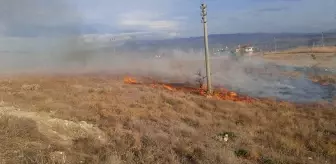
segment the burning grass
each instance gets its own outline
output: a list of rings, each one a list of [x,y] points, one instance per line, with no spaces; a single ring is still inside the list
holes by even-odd
[[[144,81],[140,84],[140,79],[124,79],[127,84],[117,78],[99,75],[77,76],[40,76],[4,78],[0,82],[0,96],[2,101],[0,109],[0,159],[2,163],[222,163],[234,164],[249,163],[336,163],[336,107],[310,106],[299,106],[285,102],[279,103],[257,100],[247,104],[243,101],[233,102],[229,98],[241,96],[233,94],[228,98],[205,98],[197,87],[187,87],[183,85],[165,84]],[[220,91],[227,95],[229,91]],[[195,89],[198,93],[192,93]]]
[[[124,79],[124,83],[129,84],[139,84],[148,85],[154,88],[161,87],[162,87],[170,91],[180,91],[193,94],[209,97],[219,100],[241,101],[244,102],[252,102],[254,99],[250,97],[240,95],[235,92],[230,91],[224,88],[217,88],[215,89],[213,94],[209,96],[206,92],[206,85],[201,84],[198,88],[190,84],[183,84],[177,83],[179,84],[174,83],[168,84],[162,83],[157,81],[153,81],[149,83],[143,82],[139,82],[133,77],[125,77]]]

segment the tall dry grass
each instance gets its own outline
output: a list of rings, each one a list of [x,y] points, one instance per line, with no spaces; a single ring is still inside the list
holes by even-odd
[[[336,163],[336,108],[322,105],[308,106],[304,105],[300,106],[288,103],[277,103],[270,101],[262,101],[249,104],[214,100],[180,92],[175,92],[138,85],[126,85],[113,77],[95,75],[81,76],[44,76],[7,78],[0,81],[0,97],[3,102],[1,106],[14,106],[16,110],[9,112],[2,112],[0,120],[0,157],[3,163],[171,163],[225,163],[229,164],[254,163],[272,164],[293,163]],[[82,124],[80,121],[92,124],[106,134],[104,142],[97,142],[97,136],[90,136],[83,132],[75,136],[65,129],[70,125]],[[51,132],[39,127],[47,122],[46,118],[62,120],[56,127],[50,126],[56,134],[62,134],[63,139],[49,137]],[[64,143],[65,138],[68,142]]]

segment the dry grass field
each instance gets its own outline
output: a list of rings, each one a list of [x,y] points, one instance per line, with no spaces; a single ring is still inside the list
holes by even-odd
[[[309,53],[336,53],[336,46],[332,47],[333,46],[328,46],[324,47],[300,47],[293,49],[283,51],[275,53],[278,54],[292,54]]]
[[[273,62],[280,64],[288,65],[303,66],[314,66],[330,68],[336,68],[336,47],[317,47],[313,48],[301,47],[295,49],[273,53],[265,53],[263,57],[265,60]],[[312,55],[314,55],[314,60],[312,56]]]
[[[284,164],[303,163],[307,164],[326,163],[331,164],[336,162],[336,107],[327,105],[296,105],[288,103],[279,103],[263,100],[256,100],[251,103],[218,100],[180,91],[170,90],[164,87],[153,88],[149,85],[140,85],[124,84],[122,77],[113,77],[106,75],[56,75],[52,76],[36,75],[36,76],[2,77],[0,81],[0,163],[39,163],[63,164],[88,163],[116,164],[129,163],[186,163],[255,164]]]

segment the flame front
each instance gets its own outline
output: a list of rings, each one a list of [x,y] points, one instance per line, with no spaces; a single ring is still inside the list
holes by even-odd
[[[129,77],[125,77],[124,79],[124,83],[129,84],[137,84],[137,83],[136,79]]]
[[[210,97],[212,97],[219,100],[241,101],[246,102],[252,102],[253,100],[251,97],[243,96],[238,95],[236,92],[228,91],[228,90],[224,88],[220,88],[216,90],[215,90],[213,95]],[[190,93],[195,93],[202,96],[208,96],[208,95],[205,88],[207,87],[205,86],[200,87],[202,88],[183,87],[175,87],[171,85],[159,83],[157,82],[151,82],[153,83],[145,84],[143,85],[148,85],[154,88],[161,87],[162,87],[170,91],[177,91],[177,90]],[[135,78],[129,77],[125,77],[124,79],[124,83],[129,84],[140,84]]]
[[[167,90],[173,91],[174,89],[174,88],[168,85],[163,84],[162,86],[166,89],[169,89]]]
[[[238,101],[251,102],[254,100],[250,97],[245,96],[241,96],[234,92],[230,91],[221,91],[214,94],[214,96],[215,98],[223,100]]]

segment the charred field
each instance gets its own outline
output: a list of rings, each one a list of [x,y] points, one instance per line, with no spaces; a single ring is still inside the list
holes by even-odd
[[[0,82],[0,126],[0,158],[3,163],[191,163],[225,163],[232,164],[249,163],[253,164],[314,163],[336,163],[336,108],[333,100],[323,100],[323,89],[319,88],[320,84],[311,82],[304,77],[292,78],[299,81],[289,80],[283,72],[267,71],[257,62],[244,62],[232,64],[213,61],[213,76],[216,89],[214,95],[210,97],[204,95],[204,85],[199,78],[203,78],[202,73],[186,77],[185,74],[192,74],[194,64],[186,64],[175,62],[168,64],[159,63],[156,71],[135,68],[119,73],[110,73],[112,69],[99,73],[86,71],[67,73],[57,73],[21,74],[2,76]],[[289,92],[293,97],[279,95],[285,86],[296,92]],[[245,66],[254,68],[247,77]],[[302,94],[312,94],[301,101]],[[124,70],[119,67],[112,70]],[[259,70],[257,76],[253,70]],[[295,101],[285,101],[291,98]],[[166,71],[169,66],[170,72]]]

